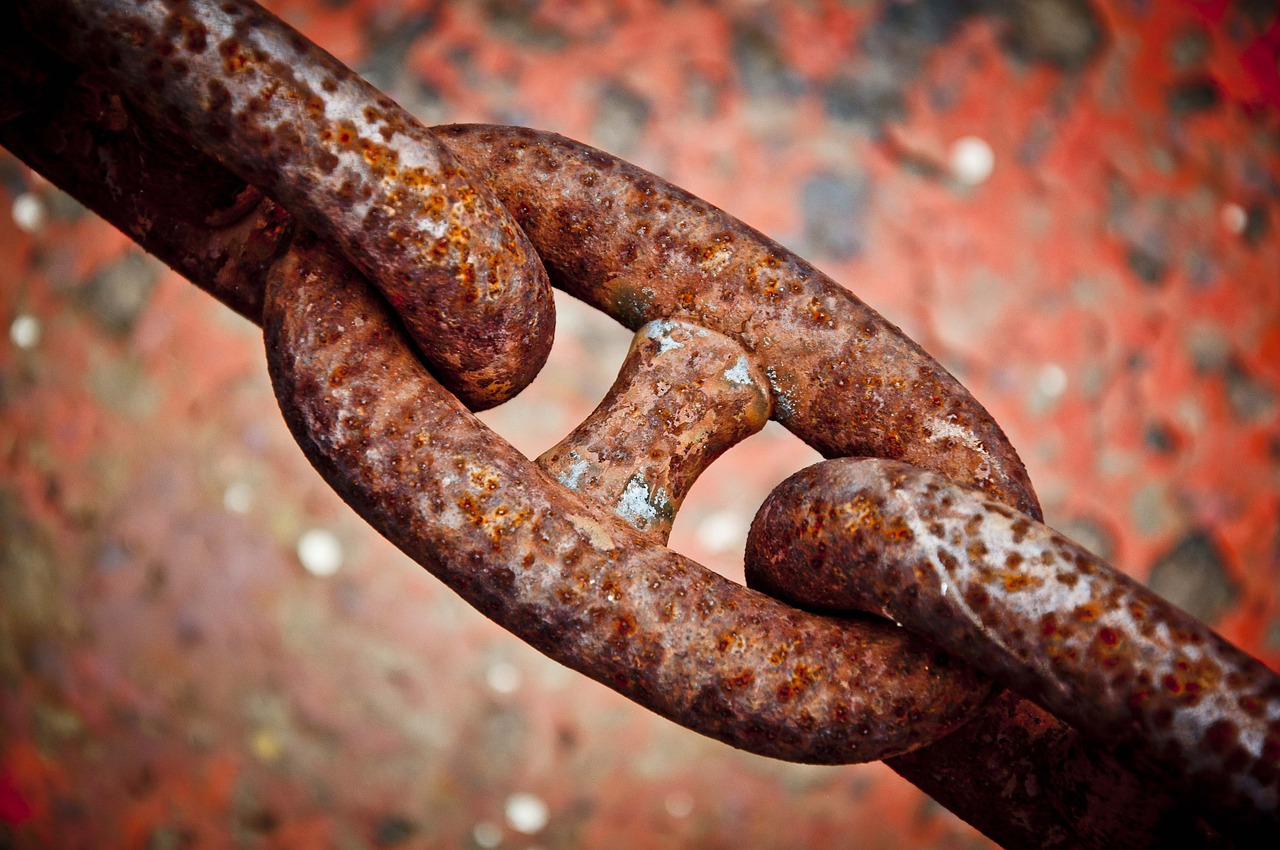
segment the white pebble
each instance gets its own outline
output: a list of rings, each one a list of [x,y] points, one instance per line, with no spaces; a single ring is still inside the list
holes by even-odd
[[[39,342],[42,329],[39,319],[29,314],[19,314],[14,318],[9,330],[9,334],[12,344],[21,349],[31,349]]]
[[[246,482],[240,481],[228,486],[224,492],[223,497],[224,508],[231,513],[242,514],[247,514],[252,507],[254,494],[252,486]]]
[[[304,568],[314,576],[331,576],[342,566],[343,554],[341,543],[333,533],[324,529],[313,529],[304,533],[300,538],[297,545],[297,555]]]
[[[1238,235],[1244,232],[1248,222],[1248,215],[1246,210],[1238,204],[1229,202],[1222,205],[1220,214],[1222,223],[1228,232]]]
[[[676,818],[682,818],[686,817],[692,813],[694,806],[694,802],[693,798],[690,794],[681,792],[676,792],[668,795],[664,800],[664,807],[669,815]]]
[[[978,136],[965,136],[956,140],[950,148],[949,161],[953,175],[962,182],[969,185],[977,185],[987,180],[993,171],[995,162],[994,152],[988,142]]]
[[[502,831],[500,826],[490,821],[486,821],[476,824],[472,831],[473,840],[480,848],[497,848],[502,840]]]
[[[43,200],[36,194],[27,192],[17,196],[12,204],[11,213],[14,221],[18,228],[28,233],[34,233],[43,228],[47,220],[47,209]]]
[[[521,681],[521,677],[518,667],[508,662],[499,662],[490,666],[486,672],[486,680],[489,687],[494,691],[501,694],[511,694],[519,688]]]
[[[541,831],[549,822],[549,810],[546,804],[535,795],[525,792],[519,792],[508,797],[504,806],[504,811],[507,822],[516,831],[531,835]]]

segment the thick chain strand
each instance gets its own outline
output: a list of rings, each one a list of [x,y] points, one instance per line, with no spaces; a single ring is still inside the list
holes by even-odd
[[[515,127],[461,126],[427,129],[284,24],[250,2],[35,0],[22,4],[25,24],[48,37],[71,65],[20,39],[18,60],[37,95],[0,97],[0,141],[193,280],[265,327],[272,378],[286,418],[307,455],[357,512],[481,610],[548,654],[688,727],[755,752],[807,762],[882,759],[1008,847],[1147,846],[1206,840],[1190,810],[1150,787],[1107,753],[1116,740],[1140,772],[1154,766],[1174,793],[1207,796],[1207,813],[1243,844],[1242,823],[1275,831],[1276,677],[1199,626],[1146,601],[1147,623],[1184,653],[1111,623],[1103,566],[1074,557],[1062,562],[1068,590],[1018,608],[1037,574],[1015,570],[1010,600],[978,607],[972,587],[997,597],[983,566],[988,524],[1022,524],[1054,546],[1021,463],[996,423],[950,375],[875,312],[801,259],[716,208],[625,162],[569,140]],[[780,597],[883,613],[909,624],[818,617],[733,584],[659,545],[688,485],[724,448],[756,429],[766,412],[828,456],[864,455],[914,463],[882,466],[904,492],[921,466],[983,492],[982,522],[957,514],[931,546],[927,520],[968,502],[935,503],[927,476],[911,513],[891,512],[913,536],[842,535],[845,559],[787,562],[760,554],[836,546],[816,529],[807,489],[778,491],[756,524],[780,530],[752,557],[752,578]],[[553,283],[641,332],[615,389],[592,418],[535,466],[467,413],[515,394],[541,366],[553,332],[543,264]],[[848,597],[804,595],[861,560],[913,570],[929,558],[951,570],[936,601],[965,604],[918,620],[892,600],[924,598],[909,580]],[[987,685],[969,663],[1032,697],[1080,728],[1079,732],[1009,693],[983,706]],[[1044,634],[1045,611],[1077,612],[1093,604],[1100,611],[1085,639],[1058,613]],[[1009,620],[1019,639],[990,650],[991,619]],[[1106,699],[1082,714],[1073,701]]]

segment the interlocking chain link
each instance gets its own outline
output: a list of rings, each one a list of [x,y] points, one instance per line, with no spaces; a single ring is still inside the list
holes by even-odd
[[[64,55],[70,67],[25,42],[18,57],[56,97],[0,97],[0,141],[201,286],[264,326],[271,379],[293,435],[329,483],[376,528],[483,612],[545,653],[683,725],[754,752],[803,762],[840,763],[881,758],[1005,846],[1157,846],[1212,837],[1244,844],[1276,831],[1280,754],[1280,679],[1205,628],[1038,524],[1039,508],[1020,460],[992,418],[949,374],[878,314],[807,263],[720,210],[623,161],[569,140],[519,127],[457,126],[428,129],[297,33],[249,1],[31,0],[20,4],[25,25]],[[536,374],[550,346],[553,319],[546,279],[640,331],[617,384],[593,416],[535,464],[491,433],[468,412],[510,398]],[[748,574],[770,597],[727,581],[661,545],[688,486],[724,449],[758,429],[770,415],[827,456],[887,459],[822,463],[781,486],[758,515],[748,554]],[[774,596],[809,606],[870,611],[891,619],[831,618],[789,607]],[[1075,727],[1006,692],[988,701],[988,675],[1030,697]]]

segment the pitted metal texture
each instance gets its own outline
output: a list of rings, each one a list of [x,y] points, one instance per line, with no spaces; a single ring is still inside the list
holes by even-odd
[[[30,28],[51,35],[58,51],[128,93],[132,104],[161,124],[198,135],[202,148],[336,244],[383,292],[442,381],[476,410],[511,398],[535,376],[551,350],[555,312],[543,267],[526,239],[484,182],[474,181],[422,124],[331,56],[255,3],[232,0],[214,3],[179,0],[41,0],[19,4]]]
[[[63,91],[66,100],[1,99],[0,140],[209,291],[266,327],[268,362],[283,413],[308,458],[362,516],[480,610],[549,655],[668,717],[733,745],[780,758],[829,763],[881,758],[1006,846],[1166,846],[1170,835],[1192,834],[1203,770],[1225,768],[1229,791],[1207,791],[1211,811],[1267,821],[1274,808],[1273,690],[1237,651],[1203,637],[1197,658],[1141,652],[1126,683],[1115,682],[1117,650],[1152,638],[1114,625],[1106,604],[1127,592],[1037,523],[1039,507],[1021,462],[996,423],[953,377],[870,307],[795,255],[721,210],[616,157],[552,134],[521,128],[473,125],[423,129],[329,56],[251,2],[24,2],[25,21],[76,65],[32,69],[42,90]],[[696,474],[734,442],[757,430],[768,414],[828,456],[865,455],[906,461],[983,492],[991,525],[1026,526],[1013,572],[988,575],[992,536],[968,514],[896,536],[880,549],[935,537],[931,550],[954,577],[982,591],[988,604],[949,611],[939,638],[928,623],[810,614],[729,582],[659,545]],[[533,377],[550,347],[553,321],[541,263],[555,284],[641,332],[613,391],[592,417],[535,465],[491,433],[467,412],[506,399]],[[1126,768],[1133,742],[1111,708],[1141,692],[1150,725],[1179,732],[1136,761],[1171,768],[1175,800]],[[1024,642],[1002,669],[979,636],[993,618],[1011,621]],[[926,589],[892,581],[854,606],[897,617],[894,598],[919,599]],[[986,702],[990,685],[969,663],[1031,695],[1079,729],[1006,692]],[[1048,634],[1042,616],[1055,604],[1096,612],[1088,636],[1055,614]],[[1155,605],[1145,621],[1165,636],[1202,633]],[[774,508],[799,495],[784,493],[761,514],[807,528],[805,508]],[[1231,711],[1206,724],[1180,708],[1192,696]],[[1079,683],[1046,687],[1032,670],[1066,664]],[[810,577],[797,573],[766,587],[801,602]],[[1018,570],[1040,558],[1058,559],[1056,577],[1036,583]],[[1110,688],[1113,701],[1081,716],[1076,704]],[[1016,603],[1056,584],[1067,589],[1022,611]],[[1222,698],[1205,699],[1205,681],[1216,678]],[[780,532],[773,555],[787,554],[792,540]]]
[[[773,595],[815,608],[869,611],[891,619],[958,655],[1089,735],[1166,773],[1169,782],[1228,818],[1280,825],[1280,677],[1202,624],[1048,527],[933,473],[895,461],[839,459],[809,467],[778,486],[759,511],[747,544],[747,582]]]
[[[660,546],[651,545],[618,516],[578,498],[474,419],[418,362],[384,303],[373,297],[355,271],[322,244],[300,241],[271,271],[264,317],[268,365],[285,418],[310,460],[344,499],[383,534],[492,619],[549,655],[676,721],[741,748],[790,760],[818,763],[859,761],[914,749],[956,727],[982,700],[987,691],[964,666],[886,623],[849,622],[807,614],[733,583]]]

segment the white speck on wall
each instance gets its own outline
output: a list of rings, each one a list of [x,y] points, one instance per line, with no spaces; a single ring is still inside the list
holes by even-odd
[[[1235,235],[1243,233],[1248,223],[1248,215],[1246,210],[1238,204],[1229,202],[1222,205],[1220,215],[1222,224],[1227,231]]]
[[[27,233],[34,233],[42,229],[47,222],[48,215],[45,203],[38,195],[28,192],[17,196],[12,204],[11,213],[14,221],[18,228]]]
[[[519,832],[530,835],[540,832],[549,822],[549,808],[539,797],[527,792],[520,792],[511,795],[505,800],[504,811],[506,819],[511,828]]]
[[[1065,370],[1057,364],[1045,364],[1038,372],[1036,380],[1038,391],[1047,398],[1054,399],[1059,397],[1066,391],[1068,380]]]
[[[749,386],[752,384],[749,372],[749,365],[745,355],[740,355],[734,365],[723,373],[724,378],[729,381],[740,385]]]
[[[690,794],[682,792],[674,792],[667,795],[664,801],[664,807],[669,815],[676,818],[683,818],[689,816],[692,812],[694,808],[694,799]]]
[[[977,185],[983,183],[990,177],[994,169],[995,160],[994,151],[986,140],[976,136],[964,136],[952,143],[949,153],[949,164],[955,178],[968,185]]]
[[[243,481],[233,483],[226,488],[223,495],[223,506],[229,512],[239,514],[247,514],[252,507],[254,499],[254,493],[251,485]]]
[[[477,846],[488,849],[498,847],[502,841],[502,830],[499,825],[489,821],[483,821],[473,826],[472,837]]]
[[[515,692],[521,684],[521,677],[518,667],[508,662],[497,662],[489,667],[486,673],[486,681],[488,685],[494,692],[502,694],[510,694]]]
[[[698,543],[710,552],[718,554],[728,551],[745,538],[749,525],[738,512],[730,510],[722,510],[709,515],[698,523],[695,533]]]
[[[303,567],[311,574],[317,576],[330,576],[337,572],[342,564],[344,555],[340,541],[333,533],[325,529],[310,529],[299,538],[297,546],[297,556]]]
[[[42,334],[42,328],[39,319],[29,314],[20,314],[15,317],[10,326],[9,331],[10,340],[18,348],[28,350],[38,344]]]

